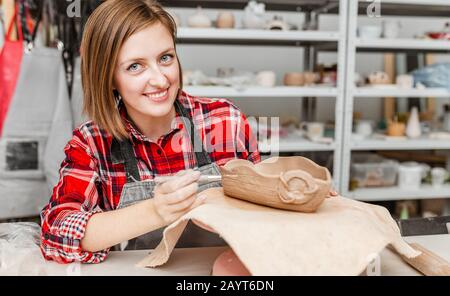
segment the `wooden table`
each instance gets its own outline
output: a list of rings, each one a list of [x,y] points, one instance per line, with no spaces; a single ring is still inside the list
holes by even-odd
[[[156,275],[160,276],[171,275],[210,275],[213,262],[221,252],[227,248],[221,247],[214,247],[210,248],[175,249],[168,263],[158,268],[139,268],[134,265],[145,257],[149,251],[145,250],[135,251],[111,252],[109,256],[103,263],[97,264],[77,264],[63,265],[52,262],[42,262],[39,266],[35,266],[42,270],[38,273],[44,275],[107,275],[105,276],[132,275],[140,276],[147,275]],[[430,235],[426,236],[404,237],[407,242],[416,242],[450,262],[450,235]],[[421,274],[411,267],[390,250],[386,249],[381,252],[381,275],[419,275]],[[32,274],[36,274],[35,267]],[[28,274],[24,271],[21,275]]]

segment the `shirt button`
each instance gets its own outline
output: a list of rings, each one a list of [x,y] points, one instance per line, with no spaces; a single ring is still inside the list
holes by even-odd
[[[157,149],[157,154],[160,155],[162,154],[162,150],[161,149]]]

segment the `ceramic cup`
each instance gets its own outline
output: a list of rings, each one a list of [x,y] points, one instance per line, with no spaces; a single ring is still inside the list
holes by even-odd
[[[447,176],[447,172],[444,168],[436,167],[431,170],[432,184],[435,187],[439,187],[443,185]]]
[[[306,132],[306,137],[311,140],[315,140],[323,137],[324,136],[325,124],[321,122],[304,122],[300,124],[300,128]]]
[[[415,162],[408,162],[400,164],[398,174],[398,186],[402,189],[411,190],[420,188],[421,184],[422,175],[423,167],[419,164]]]
[[[256,78],[256,82],[259,86],[268,87],[272,87],[275,85],[276,81],[276,76],[274,72],[272,71],[261,71],[257,73]]]
[[[382,29],[380,26],[372,25],[365,25],[358,28],[358,34],[360,38],[365,39],[373,39],[380,38],[382,33]]]
[[[359,120],[356,125],[356,129],[355,132],[359,135],[365,138],[369,137],[372,135],[373,131],[373,126],[372,121],[366,120]]]
[[[401,88],[413,88],[414,84],[414,77],[411,75],[404,74],[402,75],[398,75],[396,78],[396,84]]]

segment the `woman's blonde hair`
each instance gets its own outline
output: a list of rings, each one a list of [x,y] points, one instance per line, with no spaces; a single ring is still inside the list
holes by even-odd
[[[153,0],[107,0],[95,9],[87,21],[84,31],[81,44],[81,71],[84,99],[83,112],[89,116],[94,122],[118,139],[126,139],[128,135],[125,125],[117,108],[117,94],[113,90],[113,79],[120,49],[126,40],[133,34],[149,26],[159,22],[171,33],[175,47],[176,32],[176,25],[174,20],[168,12],[164,10],[160,4]],[[179,64],[180,76],[180,88],[182,84],[182,72]]]

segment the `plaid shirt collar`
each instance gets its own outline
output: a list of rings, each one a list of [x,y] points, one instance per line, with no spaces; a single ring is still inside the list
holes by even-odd
[[[136,128],[134,124],[129,117],[127,111],[123,102],[123,100],[121,100],[118,105],[119,111],[121,116],[125,123],[125,127],[128,132],[136,139],[140,141],[146,141],[151,142],[151,140],[149,139]],[[192,110],[194,103],[191,97],[187,94],[184,91],[180,90],[177,97],[177,101],[178,99],[186,109],[187,107],[192,117]],[[180,131],[185,128],[180,114],[177,111],[174,119],[171,124],[171,130],[167,134],[162,136],[161,138],[165,137],[173,133]]]

